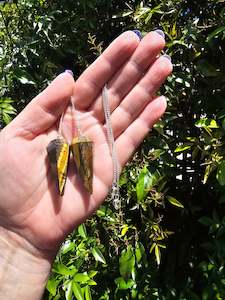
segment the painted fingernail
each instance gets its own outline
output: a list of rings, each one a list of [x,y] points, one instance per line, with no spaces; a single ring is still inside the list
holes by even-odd
[[[171,62],[172,61],[171,56],[170,56],[166,54],[165,54],[161,56],[167,59]]]
[[[165,39],[165,35],[163,31],[159,29],[158,29],[154,30],[154,31]]]
[[[138,30],[133,30],[134,33],[138,36],[140,40],[142,39],[142,35],[140,31]]]
[[[68,73],[74,77],[73,71],[68,69],[67,69],[63,72]]]

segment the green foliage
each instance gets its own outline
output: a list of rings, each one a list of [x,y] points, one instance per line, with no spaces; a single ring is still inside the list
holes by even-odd
[[[176,0],[138,1],[132,0],[125,2],[113,0],[47,1],[18,0],[0,5],[0,81],[1,93],[0,103],[1,123],[7,124],[15,113],[15,108],[19,112],[31,98],[43,88],[57,74],[68,68],[74,69],[76,76],[89,64],[116,35],[127,29],[137,28],[144,34],[156,28],[161,28],[165,32],[167,43],[165,53],[171,55],[174,66],[174,71],[161,91],[168,97],[168,109],[162,120],[156,124],[124,171],[120,179],[122,207],[118,212],[114,210],[110,201],[105,202],[91,219],[76,229],[62,246],[54,264],[44,297],[46,299],[97,299],[101,300],[114,299],[158,299],[162,300],[183,299],[204,300],[225,299],[225,274],[224,270],[225,254],[225,221],[224,217],[225,189],[225,72],[224,47],[225,31],[225,6],[223,0],[199,1]]]

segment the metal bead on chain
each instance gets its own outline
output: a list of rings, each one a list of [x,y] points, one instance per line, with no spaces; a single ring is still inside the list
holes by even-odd
[[[121,204],[119,192],[119,187],[117,182],[112,185],[111,198],[113,202],[114,208],[117,210],[121,208]]]

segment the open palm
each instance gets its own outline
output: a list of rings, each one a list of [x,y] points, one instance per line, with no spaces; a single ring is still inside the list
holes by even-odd
[[[51,250],[56,249],[58,245],[73,228],[84,220],[98,207],[108,194],[112,183],[112,162],[107,141],[101,94],[103,86],[107,83],[109,94],[110,104],[112,112],[111,116],[119,162],[122,168],[154,123],[161,117],[166,107],[165,97],[154,97],[155,93],[172,70],[172,66],[167,57],[157,57],[164,46],[164,38],[155,32],[148,33],[140,42],[137,36],[132,32],[128,31],[119,36],[91,66],[74,82],[73,77],[68,73],[61,74],[53,81],[51,85],[34,99],[30,103],[0,134],[0,225],[20,235],[40,250]],[[70,101],[72,95],[79,114],[82,132],[94,142],[94,165],[93,194],[89,197],[76,173],[74,163],[70,161],[68,177],[63,198],[58,196],[54,179],[51,173],[46,150],[47,144],[57,136],[57,122]],[[63,125],[67,138],[72,129],[70,113],[65,114]]]

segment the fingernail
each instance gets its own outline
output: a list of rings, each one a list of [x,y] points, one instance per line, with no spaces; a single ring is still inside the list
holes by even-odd
[[[163,31],[159,29],[155,29],[157,30],[153,30],[165,39],[165,35]]]
[[[67,69],[63,72],[68,73],[74,77],[73,71],[68,69]]]
[[[166,54],[165,54],[161,56],[167,59],[171,62],[171,60],[172,60],[170,56]]]
[[[142,35],[140,31],[138,30],[131,30],[139,37],[140,41],[142,39]]]

